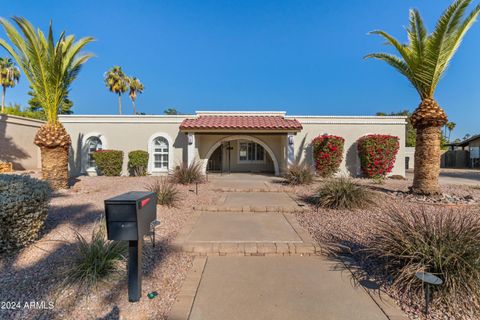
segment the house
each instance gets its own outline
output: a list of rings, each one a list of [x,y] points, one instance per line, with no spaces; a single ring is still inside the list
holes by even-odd
[[[62,115],[58,117],[72,138],[72,148],[70,158],[71,175],[95,174],[96,170],[91,155],[97,149],[114,149],[124,151],[124,163],[123,172],[127,172],[128,152],[135,150],[144,150],[149,152],[148,174],[166,174],[180,163],[190,163],[196,160],[201,161],[203,172],[258,172],[282,175],[292,163],[301,162],[314,165],[312,150],[310,143],[316,136],[327,134],[342,136],[345,140],[344,158],[339,174],[360,175],[360,163],[358,158],[356,140],[367,134],[388,134],[400,137],[400,148],[395,166],[391,174],[405,176],[405,117],[399,116],[291,116],[283,112],[233,112],[199,111],[192,115]]]
[[[456,142],[448,144],[449,150],[442,155],[442,167],[453,168],[480,168],[480,133],[471,137],[460,142]]]

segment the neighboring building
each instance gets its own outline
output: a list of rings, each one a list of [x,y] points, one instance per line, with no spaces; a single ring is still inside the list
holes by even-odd
[[[90,154],[97,149],[113,149],[125,151],[123,173],[127,172],[128,151],[137,150],[144,150],[150,153],[148,174],[165,174],[181,163],[190,163],[196,159],[202,161],[203,171],[224,172],[262,172],[280,175],[285,172],[289,165],[298,162],[303,162],[313,166],[313,157],[310,143],[317,135],[332,134],[342,136],[345,140],[344,159],[341,166],[340,174],[360,175],[360,164],[357,152],[356,140],[367,134],[388,134],[400,137],[400,148],[395,166],[391,174],[405,176],[405,116],[287,116],[285,112],[218,112],[205,111],[190,115],[64,115],[58,116],[72,138],[72,150],[70,158],[71,175],[95,174],[96,170]]]
[[[480,134],[471,137],[463,141],[449,144],[449,150],[442,157],[442,167],[453,168],[463,168],[467,167],[472,168],[480,168]]]
[[[415,147],[405,147],[405,168],[406,170],[410,170],[414,169],[414,163]]]

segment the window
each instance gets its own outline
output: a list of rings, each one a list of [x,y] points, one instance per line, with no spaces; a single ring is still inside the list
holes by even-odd
[[[168,170],[169,156],[169,147],[168,142],[165,138],[161,137],[157,137],[153,142],[153,169],[156,170]]]
[[[88,156],[87,157],[87,167],[90,168],[95,168],[96,166],[95,161],[93,158],[93,154],[95,151],[102,150],[102,141],[97,137],[93,136],[88,138],[86,142],[87,152]]]
[[[239,142],[239,161],[242,162],[265,161],[265,153],[264,148],[260,145],[256,143],[252,142]]]

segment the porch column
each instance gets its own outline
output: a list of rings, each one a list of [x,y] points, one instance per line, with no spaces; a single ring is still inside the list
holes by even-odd
[[[195,145],[196,147],[195,134],[193,133],[188,133],[187,137],[188,137],[187,161],[189,166],[192,164],[195,158]]]
[[[294,156],[294,135],[288,132],[286,140],[287,156],[287,168],[294,164],[295,159]]]

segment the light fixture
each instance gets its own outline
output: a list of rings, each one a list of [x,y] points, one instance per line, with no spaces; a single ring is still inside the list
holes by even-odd
[[[194,137],[193,134],[188,134],[188,144],[191,145],[192,145],[194,141]]]
[[[288,143],[289,145],[293,145],[294,143],[294,137],[291,135],[289,135],[288,138]]]

